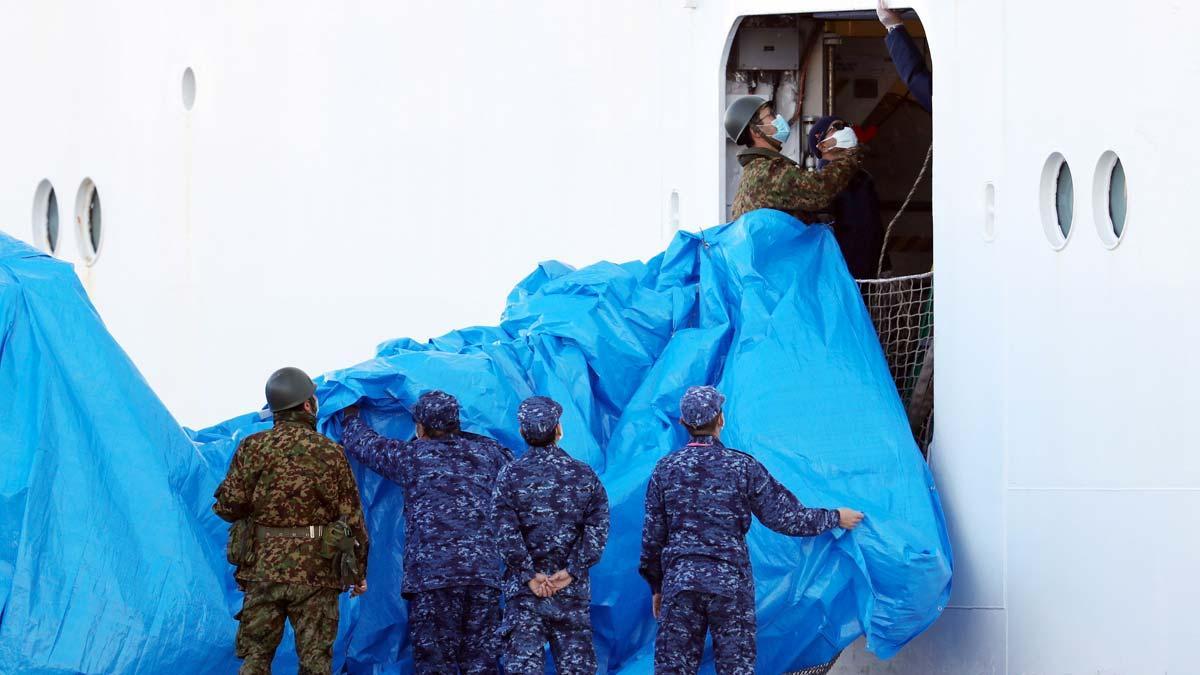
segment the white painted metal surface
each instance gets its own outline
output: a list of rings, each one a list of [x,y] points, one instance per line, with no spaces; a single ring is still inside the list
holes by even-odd
[[[539,260],[554,257],[576,264],[653,255],[674,229],[711,225],[723,211],[725,146],[720,132],[727,39],[739,15],[867,8],[873,3],[832,0],[541,2],[507,5],[431,2],[301,3],[66,2],[10,3],[0,24],[0,229],[29,240],[35,191],[48,178],[59,196],[61,257],[80,263],[73,199],[85,178],[93,179],[104,199],[104,241],[95,265],[76,267],[111,329],[182,422],[197,427],[257,407],[264,376],[281,364],[318,372],[369,357],[376,341],[496,321],[506,291]],[[1190,132],[1200,65],[1191,31],[1200,23],[1200,5],[1174,1],[1069,3],[913,1],[928,33],[936,73],[933,182],[937,291],[937,426],[932,461],[952,529],[957,571],[951,607],[933,627],[888,664],[858,652],[846,654],[841,673],[1197,673],[1187,650],[1200,641],[1194,573],[1200,566],[1200,463],[1191,423],[1200,404],[1200,322],[1194,309],[1200,230],[1193,224],[1199,138]],[[1042,166],[1054,151],[1070,162],[1075,180],[1074,227],[1065,247],[1055,252],[1043,232],[1038,192]],[[1128,181],[1130,216],[1119,246],[1107,246],[1095,229],[1095,168],[1109,150],[1121,158]],[[194,70],[194,106],[184,109],[183,75]],[[987,224],[987,184],[994,186],[994,224]]]

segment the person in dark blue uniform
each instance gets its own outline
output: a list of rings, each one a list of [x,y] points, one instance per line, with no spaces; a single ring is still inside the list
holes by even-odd
[[[690,387],[681,399],[681,421],[692,436],[688,445],[663,457],[654,468],[646,493],[640,573],[651,586],[654,616],[660,621],[655,646],[655,673],[690,674],[698,671],[707,631],[712,635],[718,675],[751,675],[756,669],[756,626],[754,584],[746,538],[752,515],[769,528],[791,536],[813,536],[837,527],[854,529],[864,516],[853,509],[807,508],[750,455],[721,444],[724,396],[711,386]]]
[[[343,443],[348,455],[403,488],[405,542],[402,593],[408,604],[409,628],[416,674],[498,673],[496,636],[500,617],[500,561],[489,523],[492,495],[499,470],[513,459],[511,452],[490,438],[461,431],[457,399],[439,390],[423,394],[412,410],[418,438],[408,441],[386,438],[375,432],[361,419],[355,406],[345,409]]]
[[[890,55],[899,74],[906,84],[915,101],[927,111],[932,112],[932,73],[926,65],[925,59],[905,27],[899,14],[887,8],[884,0],[878,0],[877,9],[877,16],[888,32],[885,40]]]
[[[506,569],[503,586],[506,605],[501,635],[506,674],[539,675],[545,671],[544,646],[549,642],[556,672],[562,675],[593,675],[597,668],[590,619],[590,568],[598,562],[606,544],[609,528],[609,504],[606,492],[594,471],[585,463],[573,458],[556,444],[562,438],[561,405],[547,397],[537,396],[522,401],[518,413],[521,435],[530,446],[526,454],[500,471],[493,499],[493,523]]]
[[[873,177],[864,169],[859,168],[846,186],[834,198],[829,208],[834,218],[832,229],[851,275],[857,279],[872,279],[878,276],[878,265],[884,241],[884,229],[880,213],[880,204]],[[818,170],[828,163],[822,152],[833,147],[833,134],[849,125],[843,120],[834,116],[825,116],[817,120],[810,130],[808,140],[810,153],[818,159]]]

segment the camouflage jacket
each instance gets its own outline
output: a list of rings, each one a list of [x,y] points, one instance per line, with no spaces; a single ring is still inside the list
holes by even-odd
[[[770,529],[792,536],[812,536],[838,526],[839,514],[835,509],[807,508],[753,457],[725,446],[714,436],[697,436],[688,445],[662,458],[654,469],[646,493],[640,573],[649,583],[653,592],[669,596],[684,589],[735,597],[742,593],[753,594],[753,580],[746,538],[752,514]]]
[[[808,171],[786,156],[766,148],[749,148],[738,153],[738,160],[744,169],[734,198],[732,216],[735,220],[750,211],[765,208],[780,210],[806,221],[810,220],[808,213],[828,208],[836,195],[845,189],[860,167],[861,159],[858,153],[851,154],[844,159],[830,163],[819,171]]]
[[[359,551],[364,577],[369,544],[357,486],[349,465],[338,444],[316,431],[314,415],[303,412],[290,411],[276,414],[273,428],[247,437],[239,445],[232,459],[228,474],[215,492],[214,513],[230,522],[249,517],[257,524],[270,527],[297,527],[328,524],[341,519],[349,525],[360,545]],[[239,582],[260,581],[301,584],[341,589],[332,569],[331,560],[320,555],[320,540],[267,537],[256,540],[256,559],[252,565],[240,567],[236,575]]]
[[[571,457],[559,447],[551,445],[544,447],[532,447],[519,459],[500,471],[494,494],[494,531],[506,569],[504,579],[505,599],[522,594],[532,595],[527,583],[539,572],[550,575],[565,568],[574,581],[557,595],[590,599],[589,569],[598,562],[605,547],[609,531],[609,504],[606,491],[589,465]]]
[[[356,415],[346,419],[343,440],[348,455],[402,487],[405,535],[402,590],[404,595],[453,586],[478,585],[500,588],[500,560],[490,523],[491,499],[497,476],[503,466],[512,460],[512,453],[491,438],[457,431],[444,438],[406,441],[382,437]]]

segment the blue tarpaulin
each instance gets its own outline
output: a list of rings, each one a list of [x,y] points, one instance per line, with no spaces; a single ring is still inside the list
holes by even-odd
[[[914,440],[871,322],[830,231],[772,211],[760,211],[701,235],[680,233],[665,252],[646,263],[600,263],[578,270],[560,263],[543,263],[511,292],[499,326],[459,330],[423,344],[405,338],[381,344],[375,358],[320,379],[321,429],[335,438],[341,433],[337,411],[358,400],[369,423],[388,436],[408,437],[414,428],[408,412],[421,392],[438,387],[459,396],[465,428],[494,436],[521,453],[514,416],[520,400],[537,392],[564,404],[564,448],[597,469],[612,501],[612,533],[605,555],[593,574],[593,619],[602,669],[624,673],[651,673],[654,630],[647,586],[637,574],[644,490],[655,461],[686,441],[678,420],[678,397],[689,384],[712,383],[727,394],[725,443],[752,453],[809,506],[854,506],[868,515],[860,529],[795,540],[754,525],[749,536],[757,586],[760,673],[774,673],[828,661],[864,632],[872,652],[889,657],[936,619],[950,594],[951,554],[937,492]],[[239,440],[269,425],[255,412],[189,435],[176,424],[107,332],[69,267],[0,235],[0,442],[6,457],[0,492],[0,672],[175,673],[234,671],[233,639],[240,599],[224,557],[225,525],[210,513],[211,497]],[[400,488],[355,465],[371,532],[370,591],[360,599],[343,598],[336,665],[351,673],[411,672],[404,603],[399,596],[403,536]],[[296,663],[287,639],[276,661],[280,672],[293,672]]]

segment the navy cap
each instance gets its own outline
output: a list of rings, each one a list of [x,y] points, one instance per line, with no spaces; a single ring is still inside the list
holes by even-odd
[[[561,405],[546,396],[534,396],[524,400],[519,407],[517,416],[522,434],[538,437],[546,435],[558,426],[563,409]]]
[[[434,390],[422,394],[414,407],[412,412],[414,420],[428,429],[436,431],[449,431],[459,427],[459,403],[454,397],[440,390]]]
[[[726,398],[712,386],[692,386],[685,392],[680,402],[681,420],[688,426],[692,428],[704,427],[715,419],[720,413]]]
[[[818,146],[823,139],[830,126],[836,121],[842,120],[836,116],[825,116],[820,118],[814,123],[809,132],[809,152],[820,160],[822,154]]]

